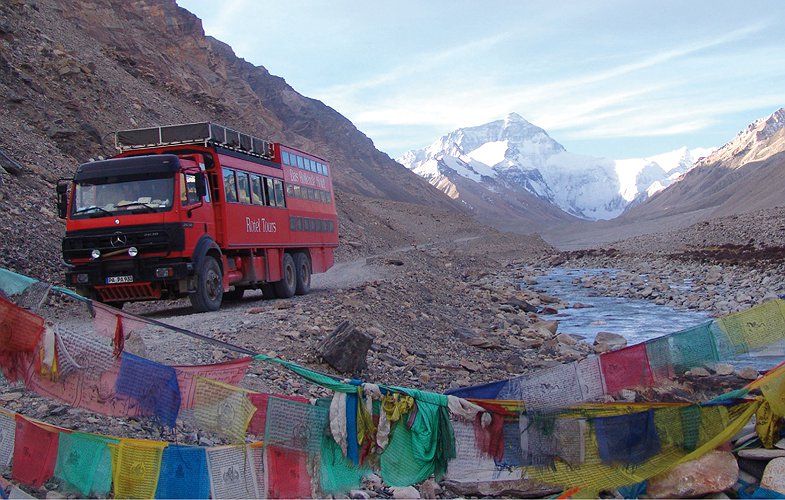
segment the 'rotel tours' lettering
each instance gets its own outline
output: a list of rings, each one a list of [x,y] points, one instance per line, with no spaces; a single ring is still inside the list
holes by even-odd
[[[258,233],[265,232],[276,232],[277,230],[275,222],[268,221],[264,218],[259,218],[253,219],[249,217],[246,217],[246,228],[247,232],[254,232]]]
[[[289,181],[295,183],[304,184],[302,185],[313,186],[325,190],[327,189],[327,182],[326,178],[297,170],[289,170],[288,173]]]

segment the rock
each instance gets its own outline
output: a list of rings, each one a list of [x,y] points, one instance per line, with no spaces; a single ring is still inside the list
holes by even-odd
[[[621,335],[615,333],[602,331],[597,333],[594,341],[594,345],[601,344],[606,344],[613,350],[621,348],[627,346],[627,340]]]
[[[709,371],[705,368],[701,367],[695,367],[688,371],[687,374],[696,377],[708,377],[711,375]]]
[[[559,322],[556,320],[549,320],[547,321],[541,321],[536,323],[531,326],[535,329],[543,328],[555,335],[557,331]]]
[[[725,363],[716,363],[713,368],[717,375],[725,376],[733,374],[735,371],[735,366]]]
[[[462,367],[471,372],[475,372],[481,370],[482,368],[481,364],[476,363],[464,358],[465,359],[461,359],[459,363]]]
[[[756,380],[759,375],[758,371],[753,367],[746,366],[741,368],[736,371],[736,375],[740,378],[747,380]]]
[[[738,479],[739,468],[735,458],[731,452],[713,450],[698,459],[678,465],[666,473],[654,477],[649,480],[647,495],[653,498],[676,498],[695,497],[726,490],[735,484]]]
[[[551,304],[558,303],[559,299],[555,297],[548,295],[544,294],[540,294],[539,297],[540,301],[545,304]]]
[[[746,448],[738,451],[738,456],[744,458],[754,460],[769,460],[781,457],[785,457],[785,450],[779,449],[750,448],[749,448]]]
[[[362,477],[362,484],[363,488],[376,491],[382,489],[383,485],[383,482],[380,476],[374,473],[370,473]]]
[[[362,490],[350,490],[349,494],[349,498],[359,500],[370,499],[371,495],[367,492]]]
[[[593,308],[594,306],[590,304],[580,303],[582,302],[577,302],[573,304],[570,307],[574,309]]]
[[[412,486],[408,486],[406,487],[394,487],[390,488],[392,492],[392,497],[396,499],[417,499],[421,498],[419,493],[417,489]]]
[[[436,499],[441,489],[437,482],[431,477],[425,481],[420,485],[419,492],[421,498],[426,499]]]
[[[779,493],[785,495],[785,458],[775,458],[769,462],[764,471],[760,486],[762,487]]]
[[[572,336],[568,334],[560,334],[556,336],[556,338],[560,343],[572,346],[576,345],[578,342],[578,340]]]
[[[359,331],[348,321],[344,321],[315,348],[319,356],[339,372],[346,373],[358,373],[367,367],[367,353],[373,342],[373,337],[367,333]]]

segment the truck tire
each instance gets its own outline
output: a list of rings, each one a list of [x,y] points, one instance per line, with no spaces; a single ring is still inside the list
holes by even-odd
[[[275,287],[276,295],[280,298],[289,298],[295,295],[297,284],[297,273],[294,261],[290,253],[285,253],[283,258],[282,275],[282,279],[275,283]]]
[[[296,253],[294,256],[294,260],[296,271],[296,295],[305,295],[310,291],[311,283],[311,263],[307,254],[303,253]]]
[[[196,280],[197,282],[196,291],[188,295],[193,308],[197,312],[215,311],[219,309],[223,298],[223,279],[221,269],[216,259],[211,256],[206,256],[201,260],[201,264],[197,272]]]

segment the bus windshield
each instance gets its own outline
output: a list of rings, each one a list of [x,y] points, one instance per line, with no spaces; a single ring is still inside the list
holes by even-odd
[[[75,187],[72,217],[96,217],[144,212],[164,212],[172,209],[174,196],[174,179],[170,177],[165,178],[123,179],[114,178],[109,182],[101,183],[98,179],[85,182],[77,183]]]

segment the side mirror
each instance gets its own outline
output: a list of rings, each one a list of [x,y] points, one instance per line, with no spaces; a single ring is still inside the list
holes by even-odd
[[[64,219],[67,217],[68,207],[68,184],[60,182],[56,186],[56,197],[57,213],[59,218]]]
[[[196,188],[197,194],[201,200],[207,193],[206,178],[203,172],[196,173]]]

